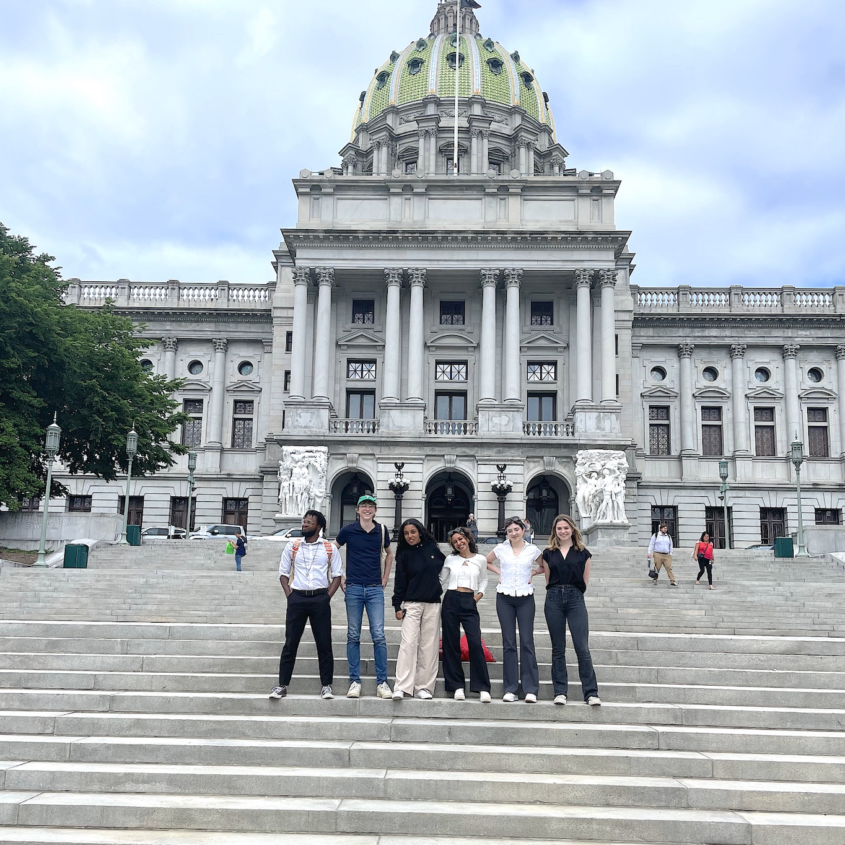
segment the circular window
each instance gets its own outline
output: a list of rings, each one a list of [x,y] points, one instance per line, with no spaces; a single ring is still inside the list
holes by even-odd
[[[718,379],[719,373],[717,369],[713,367],[705,367],[702,373],[704,380],[710,382],[714,382]]]
[[[755,372],[755,379],[761,383],[765,383],[769,381],[771,377],[771,374],[769,370],[765,368],[758,368]]]
[[[254,370],[253,363],[245,361],[238,366],[238,370],[239,374],[243,376],[247,376],[252,374]]]
[[[818,383],[822,381],[824,377],[823,371],[819,368],[814,367],[809,370],[807,374],[809,381],[814,383]]]
[[[188,370],[191,375],[200,375],[204,369],[204,365],[199,361],[193,361],[188,365]]]
[[[666,370],[661,367],[654,367],[650,372],[651,379],[655,381],[660,382],[664,381],[667,375]]]
[[[140,361],[142,369],[146,372],[151,372],[153,369],[153,362],[147,359]]]

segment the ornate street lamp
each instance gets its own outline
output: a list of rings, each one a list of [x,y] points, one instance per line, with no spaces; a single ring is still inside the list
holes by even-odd
[[[447,504],[451,506],[455,495],[455,491],[454,482],[452,478],[451,473],[449,473],[446,480],[445,487],[445,497]]]
[[[189,485],[189,491],[187,511],[186,532],[186,539],[189,539],[191,528],[192,499],[194,494],[195,485],[194,476],[197,464],[197,453],[192,451],[188,453],[188,467],[189,473],[188,477]]]
[[[122,533],[117,545],[128,545],[127,532],[129,513],[130,489],[132,464],[134,456],[137,454],[138,436],[133,427],[127,437],[127,441],[126,448],[128,459],[127,479],[124,506],[124,517]]]
[[[42,521],[41,534],[38,555],[34,566],[46,567],[46,539],[53,464],[60,445],[61,429],[56,421],[56,416],[54,412],[54,421],[46,429],[45,451],[47,455],[48,467]]]
[[[498,474],[497,479],[491,486],[492,492],[497,496],[498,502],[498,522],[497,537],[501,540],[505,539],[505,530],[504,526],[505,518],[505,505],[508,494],[512,491],[513,487],[507,478],[505,472],[507,468],[507,464],[497,465]]]
[[[810,557],[804,546],[802,500],[800,478],[800,468],[804,460],[803,451],[803,444],[797,440],[797,434],[796,439],[791,445],[790,458],[795,469],[796,478],[797,498],[798,524],[798,550],[795,557]]]
[[[399,536],[399,529],[402,522],[402,500],[410,485],[405,478],[402,472],[405,463],[394,463],[396,471],[394,478],[389,485],[389,489],[394,493],[395,499],[395,507],[394,526],[392,538],[394,542],[398,542]]]
[[[728,462],[725,458],[719,461],[719,473],[722,483],[720,487],[719,499],[722,501],[723,509],[725,549],[730,549],[730,530],[728,516],[727,494],[730,488],[727,480],[729,471]]]

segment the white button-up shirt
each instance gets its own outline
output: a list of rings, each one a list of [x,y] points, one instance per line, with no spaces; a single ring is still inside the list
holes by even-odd
[[[519,555],[515,555],[509,541],[506,541],[495,547],[494,552],[498,560],[501,574],[500,582],[497,586],[497,592],[512,596],[525,596],[534,594],[534,587],[531,581],[531,574],[535,562],[541,555],[540,549],[532,544],[525,544]]]
[[[287,543],[282,555],[278,574],[290,577],[293,568],[293,578],[289,586],[296,590],[315,590],[328,588],[330,582],[328,554],[326,549],[327,541],[319,539],[312,543],[297,539]],[[342,563],[339,549],[335,544],[329,543],[332,549],[331,568],[331,580],[342,576]],[[295,562],[293,558],[293,549],[297,547]]]

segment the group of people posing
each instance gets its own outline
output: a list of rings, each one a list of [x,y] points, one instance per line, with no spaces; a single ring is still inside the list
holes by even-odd
[[[286,545],[280,566],[280,582],[288,598],[285,643],[280,660],[279,683],[269,695],[273,700],[286,697],[305,624],[310,623],[316,644],[323,698],[332,698],[334,664],[331,640],[331,597],[341,588],[345,594],[347,617],[348,698],[359,698],[362,691],[360,672],[360,642],[363,614],[366,610],[373,644],[378,697],[399,700],[410,696],[426,700],[434,697],[441,643],[445,690],[456,700],[465,701],[467,694],[462,654],[461,627],[466,639],[469,663],[469,691],[486,704],[493,700],[477,605],[484,599],[490,570],[497,575],[496,608],[502,634],[504,702],[518,702],[520,683],[525,703],[536,703],[539,690],[539,672],[534,643],[534,577],[544,574],[547,586],[544,612],[552,644],[552,678],[555,704],[565,705],[568,693],[565,642],[567,622],[576,655],[583,696],[589,706],[601,705],[588,643],[589,629],[584,595],[590,579],[590,555],[573,520],[564,515],[555,517],[548,547],[543,551],[525,539],[525,523],[516,516],[505,521],[507,539],[485,556],[479,553],[473,532],[461,526],[449,534],[450,555],[444,555],[431,533],[417,519],[408,519],[400,525],[392,606],[402,626],[394,687],[390,690],[384,622],[384,597],[394,560],[387,528],[375,521],[376,501],[372,496],[362,496],[357,503],[357,521],[341,529],[334,544],[319,537],[326,527],[325,517],[317,511],[307,511],[302,522],[303,538]],[[347,545],[346,571],[344,576],[339,547]]]

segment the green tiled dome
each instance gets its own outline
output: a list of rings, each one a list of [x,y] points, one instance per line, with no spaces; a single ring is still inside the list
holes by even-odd
[[[378,69],[363,95],[355,116],[354,127],[370,121],[391,105],[399,106],[418,101],[433,93],[445,99],[454,96],[454,66],[456,58],[455,34],[430,36],[413,42],[401,53],[396,52]],[[460,96],[481,95],[489,101],[509,106],[520,106],[532,117],[554,129],[553,117],[533,72],[522,60],[518,53],[510,53],[496,41],[478,36],[462,36],[460,40]]]

